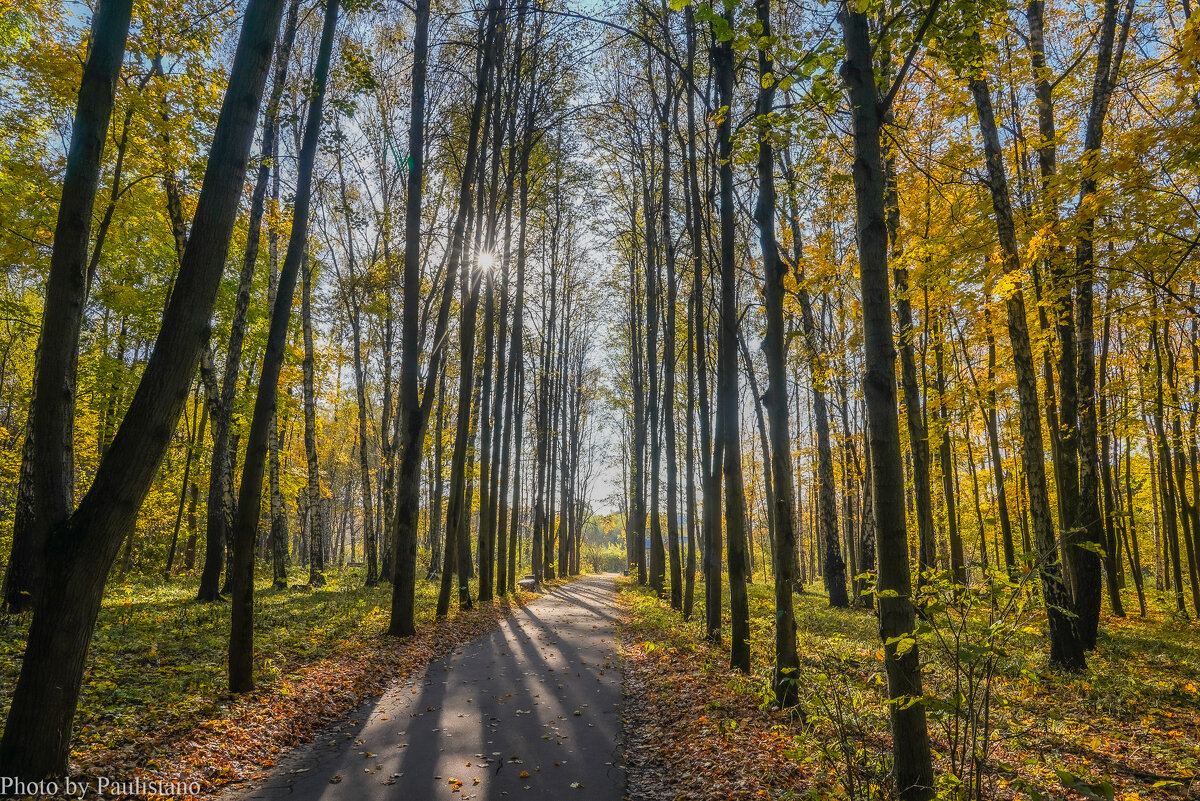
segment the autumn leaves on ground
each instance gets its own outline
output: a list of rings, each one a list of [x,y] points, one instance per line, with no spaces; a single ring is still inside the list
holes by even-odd
[[[333,571],[325,588],[273,591],[266,585],[259,613],[264,626],[260,655],[263,667],[261,690],[248,696],[230,696],[224,685],[229,606],[196,604],[194,582],[153,588],[138,584],[124,586],[107,596],[92,647],[92,660],[81,700],[69,770],[71,775],[135,777],[199,781],[206,795],[235,780],[245,781],[272,765],[280,749],[308,740],[316,729],[349,713],[366,696],[378,693],[395,681],[414,678],[432,658],[492,629],[521,596],[484,605],[472,612],[433,622],[434,587],[423,582],[419,605],[420,632],[414,640],[385,638],[387,593],[383,588],[363,589],[361,568]],[[24,635],[23,620],[4,621],[0,668],[2,700],[6,705],[17,673]]]
[[[647,590],[627,581],[623,595],[627,617],[624,642],[630,796],[635,799],[886,798],[890,763],[886,697],[876,619],[869,610],[833,610],[817,591],[797,595],[800,705],[806,718],[779,709],[770,690],[772,608],[770,586],[750,585],[754,668],[750,676],[728,669],[728,650],[705,643],[702,621],[687,621]],[[962,785],[948,778],[962,765],[962,748],[982,747],[987,756],[981,780],[983,798],[1190,798],[1200,771],[1200,645],[1191,627],[1159,609],[1149,620],[1108,620],[1088,676],[1075,676],[1047,670],[1039,642],[1044,615],[1017,612],[1006,619],[990,616],[986,607],[974,609],[966,626],[953,614],[930,612],[931,630],[920,638],[926,656],[926,704],[942,793],[955,798]],[[980,719],[948,714],[957,693],[975,697],[991,686],[990,743],[983,745]],[[992,663],[964,637],[957,670],[953,629],[978,636],[991,625],[1003,641]]]
[[[1185,0],[0,0],[0,710],[0,782],[84,775],[120,782],[132,774],[200,781],[204,794],[265,769],[276,754],[389,684],[414,678],[435,655],[486,630],[528,595],[585,573],[623,573],[629,795],[639,798],[820,798],[979,801],[987,797],[1181,797],[1198,793],[1200,540],[1200,10]]]
[[[262,591],[263,675],[258,692],[232,697],[222,688],[226,606],[196,605],[186,584],[165,589],[126,585],[110,593],[100,619],[76,731],[71,772],[199,781],[206,796],[265,774],[284,749],[307,741],[325,724],[345,718],[365,698],[419,677],[429,661],[490,630],[529,593],[434,623],[434,585],[422,582],[419,637],[410,641],[385,638],[384,591],[361,588],[361,569],[342,569],[321,590]],[[636,581],[620,579],[624,754],[630,799],[886,798],[889,737],[875,618],[870,609],[832,610],[816,586],[797,596],[800,712],[779,709],[769,684],[773,608],[768,586],[757,582],[750,589],[753,671],[749,676],[728,669],[728,650],[705,642],[702,622],[688,621]],[[968,695],[986,683],[993,692],[985,797],[1020,798],[1078,793],[1085,798],[1188,797],[1200,751],[1200,648],[1188,626],[1159,610],[1147,621],[1108,620],[1088,677],[1049,672],[1039,651],[1040,615],[1030,610],[994,616],[976,605],[961,634],[977,634],[989,624],[1002,640],[990,680],[970,670],[984,667],[988,654],[973,652],[956,671],[951,654],[935,646],[939,636],[953,638],[954,615],[933,611],[922,643],[928,655],[926,692],[939,764],[948,768],[954,741],[962,748],[969,720],[937,714],[958,690]],[[22,625],[10,619],[2,631],[4,688],[18,668]],[[1013,586],[996,589],[997,600],[1012,600]],[[173,633],[186,625],[192,635],[181,641]]]

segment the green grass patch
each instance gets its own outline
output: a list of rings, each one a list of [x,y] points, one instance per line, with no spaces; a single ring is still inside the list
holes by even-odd
[[[133,581],[108,587],[91,644],[72,741],[76,756],[94,749],[121,749],[132,745],[147,731],[190,727],[200,720],[224,715],[232,699],[226,688],[230,603],[197,603],[198,577],[186,577],[167,584]],[[391,584],[365,588],[365,570],[361,566],[329,569],[325,588],[273,590],[269,573],[256,578],[254,630],[257,691],[268,692],[282,678],[303,665],[341,653],[363,640],[384,635],[390,615]],[[0,618],[0,710],[6,715],[20,667],[29,620],[27,616]],[[433,620],[438,586],[419,580],[417,587],[417,615],[419,625]]]
[[[1062,794],[1071,782],[1112,783],[1123,797],[1176,797],[1200,785],[1192,781],[1200,772],[1200,643],[1195,624],[1156,609],[1146,618],[1102,618],[1098,645],[1085,674],[1071,675],[1049,670],[1045,614],[1034,602],[1006,625],[1006,637],[992,663],[988,788],[998,797],[1029,797],[1032,790]],[[820,588],[811,587],[794,596],[802,704],[810,716],[810,726],[794,725],[794,759],[822,761],[829,780],[820,786],[849,794],[851,762],[860,770],[856,796],[864,792],[863,780],[885,776],[889,756],[883,651],[872,611],[832,609]],[[938,644],[930,633],[919,637],[936,770],[945,777],[963,740],[961,719],[952,711],[959,694],[969,694],[972,679],[963,672],[990,622],[987,603],[967,614],[962,641]],[[627,639],[643,649],[673,651],[693,660],[697,670],[710,672],[728,665],[728,587],[723,587],[723,643],[717,649],[703,642],[703,582],[696,582],[694,615],[688,621],[646,588],[625,580],[621,585],[630,618],[625,627]],[[769,709],[775,621],[772,585],[759,582],[749,586],[752,674],[726,679],[731,690],[756,697],[761,709]],[[952,781],[943,780],[943,797],[956,797]]]

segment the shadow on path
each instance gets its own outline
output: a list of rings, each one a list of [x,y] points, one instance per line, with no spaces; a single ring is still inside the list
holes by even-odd
[[[615,636],[615,585],[612,575],[582,577],[517,610],[495,632],[472,641],[430,665],[423,677],[368,701],[347,718],[316,733],[313,742],[289,751],[259,786],[225,792],[225,799],[294,799],[298,801],[388,799],[621,799],[625,783],[619,755],[621,680]]]

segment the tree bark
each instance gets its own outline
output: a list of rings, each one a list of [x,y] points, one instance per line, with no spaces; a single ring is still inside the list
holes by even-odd
[[[1073,593],[1080,637],[1086,650],[1095,649],[1101,604],[1101,558],[1097,550],[1105,545],[1105,532],[1099,493],[1100,477],[1094,330],[1094,236],[1097,181],[1096,166],[1103,140],[1104,124],[1123,54],[1132,14],[1133,0],[1128,0],[1125,17],[1118,36],[1118,0],[1105,0],[1091,101],[1085,131],[1078,213],[1079,232],[1076,240],[1075,271],[1077,301],[1075,308],[1076,361],[1074,365],[1063,364],[1063,369],[1074,368],[1077,377],[1078,401],[1079,495],[1073,520],[1076,530],[1073,537],[1075,567]],[[1200,615],[1200,594],[1196,595],[1196,608]]]
[[[749,617],[746,581],[746,520],[741,458],[737,353],[737,331],[740,324],[737,305],[736,256],[736,211],[734,205],[734,181],[732,161],[732,106],[734,86],[734,57],[731,31],[723,41],[715,31],[711,57],[719,107],[723,109],[717,124],[719,202],[720,308],[718,351],[717,415],[720,427],[718,438],[723,441],[724,513],[728,544],[728,553],[731,621],[731,668],[747,673],[750,669]],[[732,10],[724,10],[725,21],[732,27]]]
[[[393,555],[395,560],[391,609],[388,634],[395,636],[411,636],[416,633],[415,598],[417,535],[422,447],[429,409],[436,389],[438,378],[433,371],[440,361],[441,341],[448,314],[452,275],[447,275],[436,328],[434,351],[430,359],[430,374],[426,381],[425,398],[419,399],[420,339],[419,329],[421,274],[421,217],[424,174],[424,137],[430,0],[416,0],[415,10],[411,108],[408,138],[409,164],[407,187],[403,273],[403,303],[401,329],[401,358],[396,415],[397,432],[396,457],[399,461],[396,472]],[[462,237],[461,211],[454,230]]]
[[[93,17],[89,50],[78,93],[46,286],[39,340],[35,358],[33,385],[13,519],[13,544],[4,582],[4,610],[12,614],[33,609],[45,580],[44,556],[51,531],[70,516],[74,500],[74,421],[79,340],[87,292],[87,258],[95,199],[99,183],[104,146],[130,25],[133,0],[101,0]]]
[[[1050,628],[1051,664],[1069,672],[1086,669],[1084,651],[1070,613],[1071,600],[1064,583],[1046,484],[1039,403],[1037,395],[1036,378],[1023,294],[1018,284],[1009,291],[1006,298],[1008,326],[1017,381],[1023,461],[1028,493],[1028,508]],[[1006,174],[988,86],[984,79],[977,77],[969,82],[979,119],[989,177],[988,182],[997,228],[1004,274],[1016,277],[1020,272],[1020,258]]]
[[[775,228],[776,197],[773,148],[771,144],[769,118],[773,109],[775,77],[772,55],[761,43],[769,41],[772,34],[770,0],[755,0],[756,18],[762,29],[758,54],[759,89],[757,111],[762,129],[759,136],[757,165],[759,192],[755,212],[763,261],[766,328],[763,348],[767,363],[768,385],[765,403],[769,417],[774,504],[773,523],[775,561],[774,582],[776,615],[775,656],[773,682],[777,700],[782,707],[794,707],[798,699],[798,658],[796,650],[796,627],[792,598],[794,577],[792,555],[796,550],[795,515],[787,389],[786,336],[783,303],[786,268],[779,257]]]
[[[853,180],[855,189],[859,263],[862,298],[865,373],[863,385],[871,461],[871,476],[878,555],[877,601],[890,699],[919,699],[923,693],[917,643],[901,652],[896,644],[914,635],[915,621],[909,570],[904,498],[904,482],[896,395],[895,358],[888,279],[888,229],[885,210],[886,174],[880,143],[882,124],[866,14],[846,9],[839,16],[843,28],[846,57],[842,73],[851,101],[854,142]],[[924,704],[898,702],[889,704],[894,758],[895,790],[904,801],[922,801],[933,798],[933,775]]]
[[[304,264],[305,363],[306,384],[312,384],[312,336],[309,316],[311,267],[308,260],[307,245],[312,182],[322,120],[322,111],[340,5],[340,0],[327,0],[321,37],[313,75],[313,86],[309,102],[303,144],[298,155],[296,195],[288,247],[280,275],[250,428],[233,533],[234,552],[231,567],[231,619],[228,674],[230,691],[236,693],[253,690],[253,612],[254,547],[260,516],[261,499],[269,437],[273,434],[279,375],[282,369],[297,277]],[[325,582],[316,565],[318,548],[313,550],[313,563],[310,567],[310,583],[317,587]],[[311,398],[306,397],[306,446],[313,440]],[[320,500],[319,476],[314,483],[310,473],[310,486],[316,489],[314,499]],[[310,470],[315,460],[314,447],[309,450]],[[321,538],[315,531],[310,542],[319,542]]]
[[[474,254],[466,254],[466,225],[475,208],[474,190],[478,176],[480,127],[494,56],[494,43],[502,4],[497,0],[491,0],[480,24],[479,40],[482,51],[476,76],[476,90],[471,113],[468,141],[460,183],[457,214],[451,237],[447,276],[448,285],[452,284],[457,270],[460,282],[460,384],[456,422],[456,437],[451,467],[450,494],[448,502],[445,545],[447,560],[464,544],[458,541],[466,500],[466,454],[473,394],[474,358],[474,321],[478,298],[478,283],[472,279]],[[449,611],[449,571],[444,569],[436,614],[443,618]],[[460,606],[470,609],[471,601],[466,576],[460,575]],[[463,560],[458,556],[460,573],[464,566]],[[412,530],[415,538],[415,513]]]
[[[236,450],[231,444],[233,412],[250,303],[250,294],[261,241],[261,229],[271,168],[270,156],[277,152],[279,105],[286,82],[290,56],[298,25],[298,2],[289,2],[283,35],[276,50],[272,88],[266,108],[261,143],[261,154],[250,208],[247,235],[223,373],[218,395],[212,399],[213,441],[207,500],[205,560],[197,596],[199,601],[210,602],[222,600],[220,580],[229,541],[229,529],[236,513],[233,495],[233,484]]]
[[[935,380],[938,392],[938,409],[936,413],[940,429],[939,446],[939,457],[950,552],[950,567],[956,583],[965,585],[968,581],[962,540],[958,522],[957,498],[954,461],[951,442],[948,391],[945,375],[944,354],[944,328],[939,320],[934,327]]]
[[[125,416],[86,493],[74,513],[50,533],[47,547],[57,555],[46,571],[46,588],[36,601],[26,649],[0,745],[0,770],[5,775],[33,779],[66,771],[71,724],[78,701],[88,648],[100,606],[105,582],[119,548],[156,476],[184,403],[203,348],[235,221],[258,111],[282,12],[282,0],[250,0],[245,12],[227,91],[218,120],[189,240],[158,338]]]

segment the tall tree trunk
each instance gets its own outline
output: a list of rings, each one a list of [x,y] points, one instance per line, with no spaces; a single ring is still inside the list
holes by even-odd
[[[518,209],[518,227],[516,257],[516,285],[508,347],[508,357],[501,457],[500,462],[501,480],[499,489],[500,507],[499,511],[497,553],[498,560],[497,589],[504,594],[510,592],[516,581],[514,560],[519,512],[519,454],[510,477],[509,469],[513,440],[517,442],[518,454],[522,435],[520,410],[523,406],[519,394],[518,378],[523,372],[523,330],[526,245],[530,183],[529,178],[529,157],[532,120],[527,117],[519,162]],[[512,511],[511,538],[506,530],[506,517]],[[508,500],[510,479],[513,486],[514,499],[510,509]],[[519,25],[523,26],[524,5],[519,10]]]
[[[229,529],[236,513],[233,494],[234,469],[237,449],[231,445],[234,404],[246,330],[252,284],[260,246],[262,223],[272,163],[271,155],[277,152],[279,105],[286,82],[290,56],[298,25],[298,2],[289,2],[284,32],[276,50],[271,92],[267,104],[261,142],[261,155],[251,202],[246,241],[219,395],[213,398],[213,442],[207,502],[206,552],[197,599],[207,602],[222,600],[220,580],[227,548],[230,544]]]
[[[665,444],[667,539],[670,585],[671,607],[678,610],[683,606],[683,583],[680,546],[677,441],[675,402],[677,359],[676,350],[676,308],[678,304],[678,287],[675,242],[671,226],[672,204],[672,172],[670,143],[676,106],[674,92],[668,91],[660,120],[661,134],[662,181],[661,220],[666,281],[665,316],[663,335],[663,358],[664,364],[662,413]],[[665,68],[664,80],[669,88],[673,79],[669,63]],[[667,25],[667,10],[663,3],[664,26]]]
[[[271,545],[274,588],[280,590],[287,589],[287,571],[289,536],[286,507],[281,488],[281,460],[280,453],[283,448],[283,431],[276,406],[268,444],[271,527]],[[268,308],[273,308],[278,289],[279,253],[279,226],[273,219],[268,229],[269,273],[268,282]],[[277,136],[271,150],[271,180],[272,210],[277,214],[280,204],[280,184],[278,160],[279,144]],[[293,23],[290,18],[292,10],[289,6],[289,17],[284,30],[291,31]]]
[[[864,573],[876,572],[876,530],[872,487],[873,483],[871,461],[871,453],[869,445],[869,432],[864,431],[864,468],[862,482],[860,528],[860,570]],[[861,597],[865,607],[870,610],[874,605],[874,594],[863,593]]]
[[[1150,413],[1152,418],[1157,451],[1157,467],[1158,491],[1161,499],[1164,542],[1169,552],[1167,569],[1172,580],[1176,610],[1181,616],[1187,616],[1184,597],[1177,512],[1177,494],[1171,468],[1171,456],[1164,421],[1164,398],[1163,387],[1165,376],[1162,352],[1164,348],[1160,338],[1157,320],[1152,313],[1150,330],[1157,374],[1155,401]],[[1167,339],[1164,330],[1161,339]],[[1155,306],[1152,294],[1152,311]]]
[[[694,366],[697,382],[697,400],[699,408],[700,476],[702,503],[702,573],[705,584],[705,637],[709,642],[719,642],[722,623],[720,493],[720,441],[714,441],[709,389],[709,364],[707,344],[704,255],[708,250],[702,219],[704,212],[699,180],[700,166],[697,143],[699,137],[695,105],[696,88],[690,87],[685,96],[687,120],[687,157],[684,162],[688,182],[687,191],[691,212],[689,230],[692,258],[692,281],[691,290]],[[698,41],[698,31],[693,8],[690,4],[684,8],[687,43],[688,77],[694,76]]]
[[[302,321],[304,354],[303,363],[303,412],[305,425],[304,441],[308,479],[306,491],[309,508],[308,529],[309,585],[314,588],[324,586],[325,553],[323,540],[326,522],[324,515],[323,495],[316,441],[315,365],[311,303],[311,282],[312,262],[306,249],[300,257],[304,264],[299,268],[302,274]],[[280,293],[284,290],[284,273],[280,275]],[[285,270],[288,263],[285,257]]]
[[[638,322],[638,279],[636,265],[636,257],[631,255],[629,263],[630,295],[630,353],[632,382],[632,450],[630,472],[632,501],[631,520],[627,528],[627,543],[632,570],[636,570],[638,585],[644,585],[647,579],[645,550],[646,526],[646,480],[644,471],[646,447],[645,396],[639,343],[640,337]],[[636,209],[632,216],[636,225]]]
[[[929,443],[917,366],[914,340],[916,336],[912,312],[908,271],[900,262],[899,227],[899,207],[894,173],[890,157],[885,162],[887,173],[885,204],[887,215],[889,242],[894,262],[892,273],[895,286],[894,304],[898,323],[898,339],[904,404],[910,445],[914,496],[918,535],[918,582],[923,581],[922,574],[937,567],[937,542],[933,522]]]
[[[802,285],[798,291],[802,323],[808,345],[813,401],[813,424],[817,441],[818,469],[817,503],[822,559],[822,575],[829,598],[830,605],[836,608],[848,608],[849,602],[846,586],[845,568],[838,537],[834,465],[832,453],[832,438],[824,376],[824,368],[819,357],[815,321],[813,317],[808,289]]]
[[[691,620],[694,604],[696,557],[696,540],[698,532],[696,490],[695,482],[696,472],[696,394],[694,336],[694,327],[699,314],[689,291],[687,322],[686,357],[686,397],[685,436],[685,494],[687,550],[683,576],[684,584],[682,611],[684,620]]]
[[[720,318],[718,345],[718,387],[717,391],[719,439],[723,441],[724,502],[728,550],[731,622],[731,667],[748,673],[750,669],[749,619],[746,580],[746,520],[741,458],[737,353],[737,331],[740,323],[737,306],[736,255],[736,211],[734,205],[734,181],[732,161],[732,112],[728,111],[719,118],[716,131],[719,167]],[[732,110],[734,84],[734,58],[731,32],[723,42],[715,32],[711,58],[719,106]],[[732,10],[725,10],[724,21],[732,27]]]
[[[1070,613],[1071,599],[1064,584],[1046,483],[1039,402],[1037,396],[1036,377],[1023,294],[1018,286],[1006,298],[1008,325],[1017,382],[1023,462],[1028,496],[1028,508],[1049,622],[1052,665],[1070,671],[1086,669],[1084,650]],[[1020,275],[1020,258],[1006,174],[988,86],[984,78],[976,77],[969,82],[979,119],[989,177],[988,183],[995,215],[1004,274]]]
[[[496,30],[501,12],[501,0],[491,0],[481,22],[479,41],[482,51],[479,61],[467,146],[460,183],[457,214],[451,238],[446,280],[453,283],[455,271],[459,272],[460,290],[460,337],[459,390],[455,444],[452,458],[445,544],[447,559],[457,552],[459,573],[464,573],[466,564],[461,552],[470,552],[459,538],[469,510],[466,506],[466,459],[473,398],[475,321],[479,290],[478,283],[474,278],[474,255],[466,252],[466,224],[475,211],[474,189],[480,172],[480,123],[484,115],[484,106],[495,56]],[[437,617],[444,617],[449,611],[450,574],[444,569],[436,611]],[[472,606],[467,575],[459,575],[460,606],[465,609]],[[415,538],[415,514],[413,532]]]
[[[446,374],[443,370],[439,376],[439,386],[437,390],[437,409],[434,417],[435,423],[432,446],[432,500],[430,506],[428,535],[430,551],[430,560],[426,576],[428,581],[439,577],[443,560],[444,527],[443,512],[445,491],[444,468],[444,438]]]
[[[188,424],[185,417],[185,428],[189,434],[185,462],[185,466],[181,484],[180,498],[163,575],[163,580],[169,582],[177,550],[178,539],[191,478],[191,465],[196,456],[197,446],[203,444],[204,424],[207,420],[207,414],[200,409],[200,392],[198,391],[193,402],[192,423]]]
[[[394,636],[411,636],[416,633],[415,612],[415,586],[420,477],[424,431],[432,398],[436,391],[438,377],[433,371],[439,362],[453,276],[447,275],[436,327],[434,352],[431,356],[424,400],[419,397],[420,342],[419,319],[421,304],[421,217],[424,174],[424,139],[430,0],[416,0],[415,10],[411,108],[408,141],[409,163],[406,204],[400,375],[397,397],[396,488],[393,553],[395,562],[391,611],[388,633]],[[454,231],[461,249],[465,211],[460,208]]]
[[[947,527],[950,550],[950,567],[957,583],[966,585],[967,575],[963,545],[958,521],[957,496],[954,472],[955,466],[951,444],[948,390],[945,376],[944,353],[944,328],[939,320],[934,326],[935,380],[938,392],[938,402],[937,419],[940,427],[939,450],[943,496],[945,506]]]
[[[855,192],[864,343],[864,396],[867,416],[874,511],[878,553],[877,595],[889,699],[918,698],[923,694],[918,648],[915,644],[901,653],[896,644],[915,630],[905,522],[904,483],[896,393],[895,358],[888,279],[888,229],[885,210],[886,178],[880,143],[882,122],[866,14],[846,9],[840,15],[847,57],[841,74],[849,90],[854,136],[853,176]],[[895,791],[906,801],[922,801],[933,797],[933,775],[924,704],[889,703],[894,759]]]
[[[515,444],[515,452],[513,466],[513,495],[511,521],[507,555],[508,593],[515,593],[519,544],[519,527],[521,512],[521,465],[524,439],[522,435],[526,404],[524,400],[525,389],[524,378],[525,374],[523,359],[518,364],[518,373],[517,395],[513,398],[517,405],[514,430]]]
[[[1015,549],[1005,487],[1003,461],[999,443],[998,418],[998,408],[995,376],[997,364],[996,344],[991,325],[990,303],[985,299],[985,325],[987,329],[988,361],[988,380],[986,398],[985,419],[992,464],[998,515],[1006,567],[1009,574],[1013,575],[1016,568]]]
[[[1119,617],[1126,617],[1121,597],[1120,590],[1123,583],[1123,572],[1121,568],[1121,540],[1117,533],[1117,522],[1119,494],[1114,488],[1113,467],[1112,423],[1108,411],[1108,399],[1105,391],[1108,375],[1108,357],[1111,338],[1112,315],[1110,309],[1105,309],[1104,325],[1097,385],[1098,407],[1098,423],[1100,430],[1100,464],[1104,518],[1105,556],[1104,563],[1111,610],[1113,615]]]
[[[772,567],[774,568],[775,505],[774,486],[771,463],[771,444],[767,429],[766,416],[763,406],[764,393],[760,391],[755,370],[743,332],[738,330],[738,343],[746,371],[748,386],[752,399],[759,436],[762,464],[764,507],[767,531],[772,543]],[[753,565],[753,536],[750,540],[751,549],[750,562]],[[752,583],[753,571],[751,570],[750,583]]]
[[[659,423],[660,396],[658,343],[660,304],[657,223],[652,193],[654,149],[652,144],[650,150],[650,166],[642,171],[643,197],[643,217],[645,241],[645,288],[646,350],[648,383],[647,406],[649,434],[650,512],[649,584],[660,598],[664,593],[666,565],[660,504],[660,490],[662,433]]]
[[[367,567],[365,583],[370,588],[379,582],[378,556],[372,487],[366,388],[367,377],[362,344],[362,302],[355,281],[356,256],[353,236],[354,228],[341,149],[339,146],[336,159],[341,203],[347,226],[346,247],[348,279],[350,286],[343,291],[343,299],[351,329],[352,341],[352,354],[357,404],[359,468],[363,514],[363,536],[364,554]],[[337,132],[339,142],[343,141],[339,124]],[[353,539],[351,539],[351,555],[353,558]]]
[[[228,676],[230,692],[247,692],[253,689],[253,613],[254,545],[260,518],[261,499],[269,437],[273,434],[279,375],[282,369],[297,277],[304,264],[305,364],[306,385],[311,382],[312,372],[310,304],[310,265],[307,252],[308,224],[313,173],[322,120],[322,111],[340,4],[340,0],[327,0],[322,31],[314,73],[303,144],[298,156],[296,195],[288,247],[281,272],[267,340],[249,435],[233,533],[234,551],[230,568],[232,597]],[[313,567],[309,581],[315,586],[325,583],[314,579],[321,574]],[[310,440],[307,423],[311,420],[306,397],[306,447]],[[310,485],[320,499],[320,487],[318,479]],[[310,470],[315,460],[315,446],[309,453]]]
[[[1138,595],[1140,617],[1145,618],[1147,612],[1144,583],[1140,553],[1140,544],[1138,540],[1133,501],[1132,466],[1132,435],[1126,438],[1126,448],[1125,459],[1126,463],[1125,478],[1126,506],[1128,518],[1128,534],[1130,538],[1130,547],[1126,548],[1129,555],[1131,572],[1133,576],[1136,590]]]
[[[103,152],[132,15],[132,0],[100,0],[93,19],[90,46],[79,89],[55,229],[34,370],[34,379],[14,512],[13,544],[4,582],[4,610],[12,614],[33,609],[45,580],[43,558],[51,531],[70,516],[74,500],[74,421],[79,340],[87,291],[87,258],[95,199],[99,183]]]
[[[768,120],[773,109],[775,80],[772,54],[762,44],[772,37],[770,0],[755,0],[756,18],[762,30],[758,52],[759,89],[757,112],[763,128],[760,132],[757,165],[759,192],[755,210],[763,261],[766,332],[763,348],[767,363],[768,383],[766,405],[770,423],[771,462],[774,496],[773,528],[775,560],[774,580],[775,600],[775,657],[773,682],[777,700],[782,707],[796,706],[798,694],[796,628],[792,597],[794,576],[792,554],[796,551],[795,516],[787,390],[786,337],[783,303],[786,268],[779,257],[775,229],[776,198],[773,150]]]
[[[231,70],[229,86],[216,127],[190,237],[156,344],[113,442],[100,463],[91,486],[72,515],[50,532],[46,548],[57,556],[45,569],[45,589],[36,599],[22,667],[14,690],[0,747],[0,770],[5,775],[33,779],[66,771],[71,724],[79,696],[87,654],[107,578],[119,548],[156,476],[181,412],[203,348],[235,221],[258,110],[282,11],[282,0],[249,0]]]
[[[1101,558],[1097,550],[1105,544],[1105,533],[1099,493],[1100,477],[1094,331],[1094,238],[1097,180],[1096,170],[1109,103],[1123,56],[1134,0],[1127,0],[1126,15],[1118,37],[1118,0],[1105,0],[1091,101],[1085,131],[1079,206],[1079,232],[1076,240],[1075,271],[1077,302],[1075,308],[1076,361],[1074,365],[1063,364],[1063,369],[1074,369],[1077,377],[1079,470],[1078,505],[1073,516],[1074,574],[1073,593],[1080,637],[1086,650],[1095,649],[1101,604]],[[1200,614],[1200,597],[1196,596],[1197,613]]]

